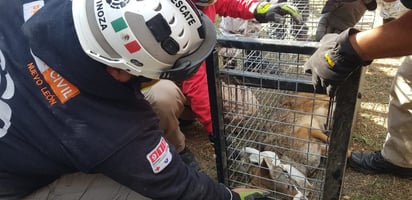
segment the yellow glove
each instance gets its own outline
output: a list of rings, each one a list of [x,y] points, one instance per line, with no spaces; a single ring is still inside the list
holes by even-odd
[[[262,190],[258,189],[240,188],[236,188],[232,190],[238,194],[239,194],[240,200],[263,200],[268,198],[266,198],[269,194],[269,192]]]
[[[303,19],[301,14],[299,10],[294,6],[290,5],[287,3],[282,3],[272,4],[268,2],[262,2],[257,6],[254,12],[254,17],[255,15],[256,20],[262,23],[270,22],[271,21],[279,23],[283,21],[283,20],[286,15],[290,15],[295,22],[295,23],[299,24],[303,24]]]

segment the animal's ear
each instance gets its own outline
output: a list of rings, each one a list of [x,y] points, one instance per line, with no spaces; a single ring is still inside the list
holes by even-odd
[[[283,170],[278,166],[277,166],[274,164],[274,160],[270,158],[266,157],[264,157],[261,165],[265,170],[265,177],[267,177],[273,180],[276,180],[278,176],[282,174]],[[261,170],[263,170],[262,168]],[[262,171],[261,173],[263,173]],[[264,166],[266,167],[263,167]]]
[[[259,167],[260,171],[260,174],[262,177],[269,178],[271,177],[270,174],[269,166],[265,158],[262,161],[260,169]]]
[[[267,165],[270,165],[270,163],[264,158],[261,163],[261,164],[258,169],[258,177],[253,181],[257,184],[256,185],[266,188],[270,189],[274,189],[274,184],[273,179],[271,175],[270,167]]]

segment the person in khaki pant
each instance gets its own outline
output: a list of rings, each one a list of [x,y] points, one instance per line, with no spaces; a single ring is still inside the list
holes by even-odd
[[[330,96],[334,96],[337,88],[352,72],[362,66],[369,65],[373,59],[393,57],[406,56],[396,75],[393,80],[390,95],[390,99],[388,115],[388,134],[382,150],[373,152],[367,151],[353,151],[348,159],[348,165],[355,170],[365,173],[372,174],[383,173],[390,174],[405,178],[412,178],[412,76],[412,37],[409,36],[412,32],[412,11],[409,10],[400,17],[382,25],[362,32],[350,27],[344,31],[338,34],[328,34],[324,35],[321,41],[321,45],[305,64],[305,70],[312,75],[313,83],[315,87],[324,87]],[[412,1],[406,0],[401,0],[405,7],[412,8]]]
[[[188,107],[189,102],[179,87],[175,82],[168,80],[155,80],[147,82],[141,84],[141,91],[145,98],[151,105],[151,106],[156,113],[160,120],[159,123],[160,128],[164,131],[165,138],[175,147],[181,158],[187,165],[196,170],[200,170],[200,167],[194,155],[186,146],[184,133],[181,130],[179,121],[184,111],[188,112],[190,116],[186,116],[187,119],[194,120],[195,116]]]
[[[403,174],[404,171],[407,177],[412,178],[412,104],[412,56],[405,56],[403,61],[398,70],[393,80],[390,92],[390,97],[388,115],[388,131],[385,143],[381,152],[382,157],[390,163],[404,168],[411,168],[406,170],[401,170],[399,173]],[[379,155],[379,152],[375,153]]]

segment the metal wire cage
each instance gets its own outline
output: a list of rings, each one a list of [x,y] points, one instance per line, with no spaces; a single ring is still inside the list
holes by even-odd
[[[220,68],[218,63],[222,63],[224,59],[215,52],[215,58],[209,58],[208,65],[208,72],[214,134],[216,148],[218,179],[231,187],[252,187],[265,189],[271,192],[270,199],[336,199],[334,195],[340,195],[340,189],[345,165],[346,155],[357,98],[357,90],[360,78],[360,72],[353,74],[354,78],[350,78],[345,86],[350,88],[341,88],[335,100],[328,98],[323,90],[314,90],[309,77],[303,74],[302,64],[316,47],[308,47],[284,45],[262,41],[232,40],[220,38],[219,45],[227,45],[233,48],[243,48],[244,55],[254,47],[264,56],[265,60],[249,62],[246,57],[234,67],[227,62]],[[210,72],[214,66],[216,71]]]
[[[246,36],[258,38],[264,38],[286,40],[309,41],[316,41],[316,34],[322,14],[321,13],[326,0],[286,0],[288,1],[281,0],[282,2],[286,2],[298,8],[303,18],[303,23],[299,24],[292,19],[289,15],[286,15],[274,22],[263,23],[259,23],[255,20],[242,20],[238,18],[226,21],[226,19],[230,19],[230,17],[222,17],[222,23],[219,24],[219,33],[230,35]],[[360,30],[366,30],[372,28],[376,19],[375,11],[369,11],[367,9],[363,16],[354,27]],[[339,22],[338,17],[335,21]],[[345,24],[349,22],[341,22]],[[243,23],[247,21],[247,24]]]
[[[288,15],[282,20],[278,22],[272,22],[264,24],[261,24],[261,31],[257,34],[259,38],[266,38],[288,40],[311,41],[315,41],[315,37],[318,26],[319,20],[321,16],[321,12],[326,0],[290,0],[286,2],[291,4],[298,8],[301,13],[303,17],[303,24],[298,24],[293,21]],[[374,24],[375,18],[375,11],[366,11],[364,15],[356,25],[355,28],[362,30],[366,30],[372,28]]]
[[[241,187],[261,188],[270,192],[269,199],[339,199],[346,162],[346,154],[356,109],[361,69],[354,73],[340,88],[335,99],[329,98],[321,88],[314,89],[311,82],[311,77],[304,73],[303,65],[320,44],[313,41],[313,37],[320,11],[324,2],[310,1],[305,26],[305,37],[299,36],[302,26],[295,29],[292,22],[285,26],[264,25],[259,38],[219,36],[216,52],[207,59],[207,64],[214,136],[216,148],[218,180],[232,188]],[[374,13],[369,10],[356,26],[365,29],[373,28]],[[281,28],[283,32],[276,30]],[[284,35],[279,37],[279,33]]]

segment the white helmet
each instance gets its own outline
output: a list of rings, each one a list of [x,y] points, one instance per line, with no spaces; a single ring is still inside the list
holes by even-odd
[[[197,70],[204,59],[211,53],[216,41],[216,34],[213,23],[203,14],[199,12],[191,0],[73,0],[72,10],[75,28],[78,37],[83,50],[92,58],[111,67],[122,69],[136,76],[142,76],[153,79],[168,79],[178,81],[184,80],[192,76]]]

